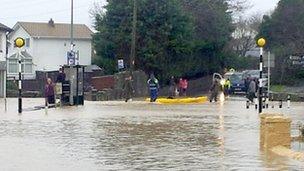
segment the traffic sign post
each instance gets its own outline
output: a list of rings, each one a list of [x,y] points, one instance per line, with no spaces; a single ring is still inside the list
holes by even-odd
[[[118,62],[118,68],[119,70],[124,69],[124,60],[123,59],[119,59]]]

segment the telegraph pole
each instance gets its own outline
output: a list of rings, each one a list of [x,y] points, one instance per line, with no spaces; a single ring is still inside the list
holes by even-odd
[[[259,69],[260,73],[259,82],[259,91],[258,95],[259,101],[259,113],[262,113],[263,104],[262,99],[262,91],[263,85],[262,81],[263,67],[263,47],[265,46],[266,42],[267,41],[263,38],[259,38],[261,39],[258,39],[257,44],[260,48],[260,64]]]
[[[74,3],[73,5],[73,0],[71,0],[71,18],[70,33],[70,37],[71,41],[70,39],[71,43],[71,52],[73,52],[74,48],[74,42],[73,27],[73,9]]]
[[[137,0],[133,0],[133,19],[132,36],[131,48],[130,63],[130,71],[132,72],[134,69],[135,62],[136,50],[136,34],[137,18]]]
[[[17,52],[18,58],[19,70],[18,87],[18,113],[21,114],[22,112],[22,64],[21,53],[20,49],[25,45],[25,40],[23,38],[19,37],[15,39],[15,46],[18,47],[18,54]]]

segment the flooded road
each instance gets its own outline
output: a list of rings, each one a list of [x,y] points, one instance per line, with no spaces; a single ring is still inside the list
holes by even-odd
[[[259,151],[259,118],[257,112],[253,107],[249,110],[245,109],[245,102],[241,99],[235,98],[222,104],[178,105],[161,105],[138,102],[127,103],[121,102],[86,102],[85,106],[50,109],[46,115],[44,110],[36,111],[27,111],[18,117],[17,110],[17,99],[8,99],[8,111],[4,113],[4,102],[0,100],[0,170],[85,170],[208,170],[304,170],[304,164],[300,162],[275,155],[268,152]],[[275,109],[269,109],[270,112],[278,112],[283,113],[292,118],[293,135],[298,135],[297,122],[304,121],[304,103],[293,103],[291,109],[278,109],[277,105]],[[25,99],[23,108],[27,108],[43,104],[43,99]],[[300,149],[301,144],[293,142],[293,148]]]

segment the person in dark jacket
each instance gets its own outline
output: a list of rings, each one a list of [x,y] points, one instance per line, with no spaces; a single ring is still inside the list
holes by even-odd
[[[174,99],[176,92],[176,84],[174,76],[171,76],[171,78],[169,84],[169,92],[168,95],[169,93],[168,99]]]
[[[253,103],[254,102],[254,98],[256,97],[255,93],[257,92],[257,87],[255,79],[251,79],[248,89],[248,99]]]
[[[65,81],[66,75],[64,72],[63,68],[60,68],[59,71],[59,73],[56,80],[57,83],[63,83]]]
[[[125,99],[125,102],[128,102],[130,99],[131,101],[134,94],[135,90],[134,91],[132,76],[127,76],[125,79],[125,81],[123,87]]]
[[[55,104],[55,96],[54,85],[51,79],[52,78],[47,78],[47,82],[45,86],[45,92],[46,104]]]
[[[219,93],[221,89],[221,87],[220,83],[218,79],[215,79],[213,82],[213,83],[210,89],[211,95],[209,100],[210,100],[211,103],[214,99],[215,102],[217,102],[217,98]]]

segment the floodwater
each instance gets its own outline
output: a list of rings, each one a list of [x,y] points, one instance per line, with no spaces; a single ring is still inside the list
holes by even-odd
[[[269,152],[262,152],[259,147],[259,118],[257,112],[252,106],[249,110],[245,109],[245,100],[237,97],[223,103],[209,103],[197,105],[161,105],[138,102],[127,103],[121,102],[86,102],[84,106],[49,109],[46,115],[45,110],[35,111],[26,111],[21,115],[17,115],[17,99],[8,99],[8,111],[4,113],[4,102],[0,99],[0,170],[41,170],[45,171],[64,170],[81,170],[85,171],[102,170],[238,170],[303,170],[304,166],[301,162],[277,156]],[[297,123],[304,120],[304,110],[303,103],[292,103],[292,109],[278,109],[278,105],[269,111],[283,113],[292,118],[293,135],[298,135]],[[24,99],[23,107],[28,108],[43,104],[43,99]],[[301,150],[299,143],[293,143],[293,148]]]

